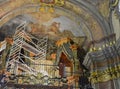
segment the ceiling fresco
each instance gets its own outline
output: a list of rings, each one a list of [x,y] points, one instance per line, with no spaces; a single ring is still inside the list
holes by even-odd
[[[60,29],[61,29],[65,31],[71,30],[69,31],[72,32],[73,35],[78,36],[78,34],[82,37],[88,37],[87,41],[86,42],[93,40],[97,40],[102,38],[103,37],[103,33],[106,34],[105,30],[102,30],[103,28],[106,29],[106,27],[102,26],[102,29],[101,27],[102,23],[100,21],[101,19],[97,21],[96,18],[97,15],[95,16],[90,13],[89,10],[85,9],[84,6],[80,6],[80,7],[76,5],[71,3],[72,1],[70,2],[66,1],[64,6],[63,7],[65,8],[57,7],[57,6],[53,9],[55,10],[54,13],[50,14],[49,11],[44,11],[46,12],[39,11],[40,7],[40,4],[36,4],[36,1],[33,2],[34,4],[34,5],[27,3],[33,3],[31,2],[33,1],[16,1],[8,3],[11,5],[8,5],[5,7],[5,4],[3,4],[0,11],[1,11],[1,17],[2,15],[2,14],[9,13],[10,14],[6,17],[5,14],[1,19],[1,26],[6,21],[8,21],[14,17],[20,14],[26,14],[26,13],[30,15],[34,18],[37,19],[40,25],[40,26],[45,27],[48,23],[50,26],[50,21],[60,23]],[[9,12],[11,8],[12,9],[14,10],[11,12],[10,13]],[[95,35],[99,32],[100,35]],[[60,20],[61,19],[65,19],[65,21]],[[23,5],[24,6],[20,8],[21,5]],[[70,21],[68,24],[67,21]],[[12,8],[16,8],[15,10]],[[93,35],[95,36],[93,39]],[[47,22],[47,24],[44,23]],[[45,25],[41,25],[44,24],[46,24]],[[25,4],[26,2],[26,6]],[[4,6],[5,8],[3,8]],[[82,1],[81,2],[82,4]],[[18,4],[15,4],[16,3]],[[58,19],[59,18],[59,21]],[[5,21],[2,21],[3,20]],[[92,22],[94,23],[91,23]],[[66,29],[63,29],[64,28]],[[72,30],[73,29],[75,30]]]

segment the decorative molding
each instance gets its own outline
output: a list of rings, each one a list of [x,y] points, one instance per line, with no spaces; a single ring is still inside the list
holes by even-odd
[[[116,42],[116,37],[115,36],[117,35],[114,34],[110,34],[112,35],[106,36],[98,40],[94,40],[92,41],[88,44],[88,48],[90,48],[89,51],[95,51],[100,50],[106,47],[114,45]]]

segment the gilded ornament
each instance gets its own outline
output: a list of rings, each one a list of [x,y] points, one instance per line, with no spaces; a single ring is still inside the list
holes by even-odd
[[[105,45],[103,45],[103,48],[105,48]]]
[[[55,5],[59,6],[63,6],[65,4],[65,0],[55,0]]]
[[[98,50],[102,50],[101,46],[100,48],[99,46]]]
[[[118,5],[119,1],[120,0],[116,0],[114,1],[116,2],[112,3],[112,7],[114,7]]]
[[[114,44],[117,42],[113,41],[113,45]]]
[[[62,6],[66,3],[65,2],[64,0],[39,0],[40,6],[40,11],[44,12],[47,11],[53,13],[54,11],[54,6]],[[34,0],[33,1],[34,3]]]
[[[90,76],[90,81],[93,83],[105,82],[111,80],[116,79],[120,77],[120,67],[119,69],[120,65],[116,65],[118,66],[111,67],[102,71],[93,71]]]
[[[110,42],[110,46],[114,45],[112,44],[114,43]]]
[[[71,44],[70,49],[75,50],[77,50],[78,46],[75,44],[73,45],[72,46]]]
[[[56,42],[56,44],[58,47],[63,45],[65,43],[70,42],[70,39],[68,38],[63,38],[59,40]]]
[[[104,45],[107,47],[108,47],[108,44]]]
[[[94,51],[93,50],[93,48],[90,48],[90,52]]]

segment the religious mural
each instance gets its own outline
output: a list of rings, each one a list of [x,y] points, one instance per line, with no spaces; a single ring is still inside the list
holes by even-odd
[[[67,15],[63,15],[62,13],[57,12],[57,10],[53,7],[56,5],[60,6],[64,5],[64,0],[60,2],[56,0],[51,1],[47,0],[42,0],[38,3],[40,3],[41,7],[39,7],[37,12],[32,12],[24,14],[18,15],[10,19],[5,23],[1,26],[0,30],[1,50],[1,61],[0,68],[3,75],[6,76],[1,83],[1,87],[7,86],[6,85],[10,86],[12,84],[33,85],[41,85],[44,87],[45,85],[50,86],[54,86],[61,87],[67,85],[69,88],[74,86],[79,87],[78,80],[79,82],[80,73],[82,73],[82,69],[80,67],[80,62],[78,58],[78,51],[84,41],[85,40],[85,36],[84,32],[80,30],[81,26],[66,14]]]
[[[119,89],[119,76],[120,78],[119,71],[119,57],[120,53],[119,50],[120,48],[119,43],[119,37],[118,33],[114,33],[114,28],[112,21],[114,21],[113,16],[114,14],[119,20],[120,14],[120,0],[90,0],[92,1],[86,0],[4,0],[0,0],[0,89]],[[118,38],[117,40],[116,42],[116,37]],[[115,87],[118,86],[118,88]]]

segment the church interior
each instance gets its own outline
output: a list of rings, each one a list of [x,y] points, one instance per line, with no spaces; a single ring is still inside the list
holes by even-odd
[[[120,0],[0,0],[0,89],[120,89]]]

